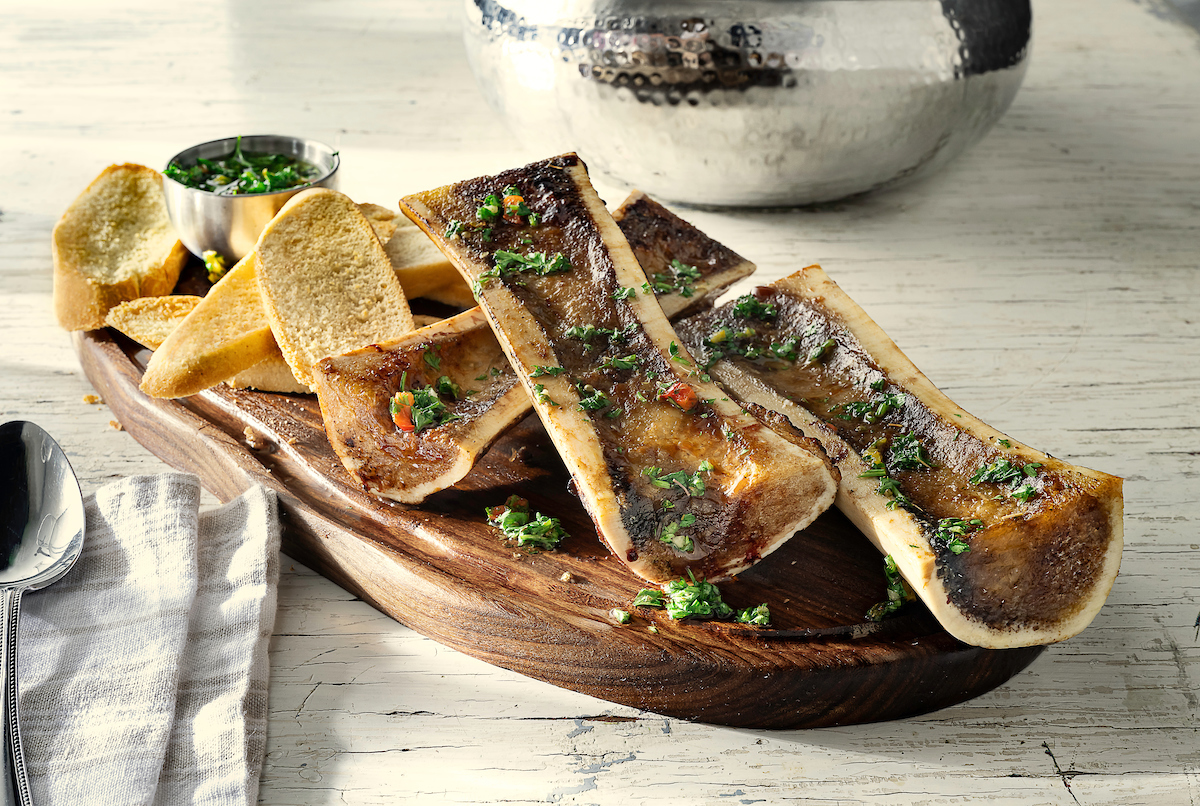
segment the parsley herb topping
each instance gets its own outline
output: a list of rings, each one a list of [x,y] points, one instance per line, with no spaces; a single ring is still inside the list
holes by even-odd
[[[907,602],[912,600],[916,597],[901,576],[892,555],[886,555],[884,559],[887,599],[871,607],[865,616],[870,620],[878,622],[900,609]]]
[[[511,495],[503,506],[485,508],[489,523],[502,531],[505,537],[516,540],[518,546],[549,550],[555,548],[567,535],[558,518],[549,517],[540,513],[531,513],[528,501],[516,495]]]
[[[688,577],[669,582],[663,591],[652,589],[642,589],[633,600],[632,606],[665,608],[670,618],[678,620],[688,618],[711,619],[733,619],[742,623],[760,626],[767,626],[771,617],[766,603],[736,612],[724,602],[719,590],[715,585],[704,580],[697,581],[692,571],[688,569]]]
[[[965,520],[957,518],[945,518],[938,521],[935,529],[934,540],[939,542],[956,555],[970,551],[970,545],[963,539],[969,534],[982,528],[983,524],[982,520],[976,519]]]

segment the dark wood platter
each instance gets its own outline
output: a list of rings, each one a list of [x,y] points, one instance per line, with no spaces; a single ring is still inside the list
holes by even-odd
[[[1029,665],[1044,648],[988,650],[967,646],[948,635],[918,602],[877,626],[862,615],[886,594],[880,554],[840,513],[832,510],[754,568],[719,586],[731,607],[769,604],[773,628],[672,620],[663,611],[628,607],[644,584],[607,553],[578,500],[568,490],[568,476],[535,415],[502,438],[462,482],[415,507],[381,502],[359,490],[348,477],[327,441],[315,397],[260,393],[221,386],[190,398],[173,401],[150,399],[137,389],[149,352],[107,330],[76,334],[75,345],[86,375],[132,437],[171,466],[197,474],[206,488],[225,502],[258,483],[277,491],[283,525],[283,550],[399,622],[447,646],[506,669],[602,699],[684,719],[741,727],[802,728],[881,721],[937,710],[992,690]],[[556,552],[530,553],[505,544],[485,520],[484,507],[500,504],[513,492],[529,499],[534,509],[560,517],[571,536]],[[633,623],[618,626],[609,613],[614,607],[633,611]]]

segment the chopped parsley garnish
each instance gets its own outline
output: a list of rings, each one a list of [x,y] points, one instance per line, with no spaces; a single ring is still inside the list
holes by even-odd
[[[683,263],[677,259],[672,259],[670,265],[671,273],[656,273],[652,275],[649,282],[643,285],[644,293],[666,294],[677,292],[681,297],[688,298],[692,297],[695,292],[694,281],[701,278],[702,274],[698,268]]]
[[[1026,480],[1036,477],[1038,469],[1042,467],[1042,463],[1017,464],[1006,458],[1004,458],[978,468],[970,479],[970,484],[993,483],[1010,485],[1010,496],[1024,503],[1038,496],[1038,490]]]
[[[769,349],[777,358],[792,362],[796,361],[799,355],[799,338],[792,337],[781,343],[774,343],[770,345]]]
[[[877,492],[887,498],[886,508],[891,510],[898,506],[908,509],[918,509],[911,500],[900,488],[898,482],[888,476],[887,468],[883,458],[882,452],[888,441],[887,437],[880,437],[871,444],[863,453],[864,459],[869,459],[871,463],[868,469],[857,476],[861,478],[874,478],[879,479]]]
[[[693,513],[686,513],[677,521],[673,521],[665,526],[659,538],[660,542],[670,545],[684,552],[690,552],[694,550],[694,542],[691,537],[680,533],[681,529],[689,528],[695,524],[697,519]]]
[[[395,425],[402,431],[416,433],[426,428],[438,426],[459,419],[459,415],[450,412],[432,387],[416,388],[412,390],[405,390],[407,373],[403,373],[401,381],[401,390],[396,393],[389,402],[389,412]]]
[[[886,393],[869,401],[858,401],[831,406],[830,412],[837,412],[838,419],[849,420],[857,418],[873,425],[893,410],[902,408],[906,400],[906,396],[901,393]]]
[[[612,619],[619,624],[629,624],[633,618],[630,612],[621,609],[615,608],[609,611]]]
[[[998,441],[1001,446],[1005,448],[1011,448],[1011,441],[1007,439],[1000,439]]]
[[[433,387],[439,395],[455,399],[459,399],[464,396],[460,386],[452,381],[448,376],[442,375],[434,382]]]
[[[614,300],[627,300],[635,296],[636,292],[636,288],[632,287],[621,287],[611,295]]]
[[[547,393],[543,384],[535,384],[535,395],[538,402],[549,405],[558,406],[559,404],[550,398],[549,394]]]
[[[422,357],[425,363],[435,370],[440,368],[441,359],[432,349],[427,349],[423,352]]]
[[[915,596],[904,581],[892,556],[888,555],[884,557],[884,570],[887,588],[887,599],[871,607],[865,616],[870,620],[878,622],[900,609],[907,602],[913,600]]]
[[[732,311],[734,315],[743,318],[749,318],[767,321],[777,316],[777,307],[772,303],[764,303],[752,295],[748,294],[740,297],[735,301]]]
[[[540,365],[534,367],[531,373],[530,372],[531,377],[554,376],[560,375],[566,372],[566,368],[562,367],[551,367]]]
[[[664,604],[669,616],[674,619],[681,619],[691,617],[728,619],[734,615],[734,611],[724,602],[717,587],[706,580],[697,581],[689,568],[688,579],[681,579],[670,582],[665,587],[666,598]]]
[[[479,220],[485,222],[492,222],[501,215],[501,199],[495,194],[489,194],[484,200],[477,210],[476,215]]]
[[[608,397],[602,390],[598,390],[588,384],[587,386],[577,388],[580,398],[579,404],[581,410],[596,411],[603,409],[611,405],[611,401]]]
[[[809,365],[814,365],[823,362],[836,345],[836,340],[830,338],[816,347],[807,355],[806,362]]]
[[[665,606],[663,591],[656,589],[642,589],[635,597],[630,605],[635,606],[639,606],[661,608]]]
[[[450,220],[444,233],[444,238],[448,240],[460,239],[464,231],[464,223],[459,220]]]
[[[677,486],[691,497],[702,497],[706,491],[706,484],[700,473],[711,472],[715,466],[706,458],[699,465],[695,473],[689,474],[682,470],[664,474],[660,467],[647,467],[641,473],[648,477],[651,484],[662,489],[668,489],[673,486]]]
[[[764,603],[757,606],[743,609],[737,612],[735,619],[736,622],[757,626],[768,626],[770,622],[770,612],[767,604]]]
[[[982,520],[976,519],[965,520],[957,518],[945,518],[938,521],[935,529],[934,540],[939,542],[956,555],[969,551],[971,546],[963,539],[969,534],[982,528],[983,524]]]
[[[564,334],[565,337],[579,340],[585,343],[587,349],[593,349],[592,341],[605,337],[611,344],[624,344],[637,330],[637,324],[632,324],[625,328],[612,329],[608,328],[599,328],[591,324],[573,326],[567,329]]]
[[[555,548],[567,535],[558,518],[549,517],[540,513],[531,513],[528,501],[516,495],[511,495],[503,506],[485,508],[488,522],[502,531],[507,538],[516,540],[518,546],[549,550]]]
[[[636,369],[640,362],[636,355],[632,354],[624,357],[610,357],[605,359],[599,364],[599,368],[603,369],[608,368],[619,370],[629,370]]]
[[[913,432],[897,434],[892,438],[889,448],[889,464],[893,469],[902,470],[916,470],[933,467],[925,448],[916,437]]]
[[[733,619],[741,623],[759,626],[768,626],[770,618],[769,609],[765,603],[736,612],[724,602],[717,587],[706,581],[697,581],[692,571],[688,569],[688,578],[672,581],[665,586],[665,592],[654,589],[642,589],[633,600],[631,606],[665,608],[672,619],[698,618],[705,619]]]

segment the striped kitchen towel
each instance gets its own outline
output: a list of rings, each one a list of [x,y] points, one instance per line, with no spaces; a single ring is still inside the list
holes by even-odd
[[[274,622],[278,578],[279,524],[274,493],[258,487],[217,510],[201,513],[199,480],[185,473],[132,477],[107,485],[86,498],[86,535],[83,553],[72,571],[59,583],[23,598],[19,650],[21,725],[32,793],[37,804],[190,804],[212,806],[255,804],[264,751],[268,668],[267,646]]]

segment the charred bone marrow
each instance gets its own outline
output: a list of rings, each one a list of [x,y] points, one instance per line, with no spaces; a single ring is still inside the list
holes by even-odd
[[[575,155],[566,155],[495,176],[475,179],[401,199],[402,209],[440,245],[471,285],[503,349],[570,472],[581,501],[610,549],[638,575],[655,583],[679,577],[686,568],[715,581],[737,573],[771,552],[831,504],[837,488],[835,474],[818,445],[783,426],[756,419],[704,376],[670,326],[626,240],[590,184],[584,166]],[[516,187],[525,206],[537,216],[536,224],[521,215],[490,227],[487,238],[455,231],[454,222],[476,221],[488,199]]]
[[[836,503],[884,554],[892,556],[904,577],[949,633],[967,643],[996,649],[1061,641],[1083,630],[1103,605],[1117,573],[1122,549],[1122,481],[1118,477],[1063,462],[1012,440],[956,406],[927,379],[872,320],[818,266],[811,266],[735,302],[680,322],[679,331],[693,352],[737,398],[782,412],[806,435],[820,441],[842,474]]]
[[[481,309],[475,308],[457,316],[433,323],[398,339],[322,360],[313,368],[325,427],[332,446],[350,475],[373,495],[413,505],[461,480],[497,438],[531,412],[532,403],[500,347]],[[707,308],[722,290],[756,270],[754,264],[707,236],[637,190],[612,214],[641,264],[663,312],[672,317]],[[461,394],[441,396],[448,413],[432,426],[405,430],[396,425],[390,406],[403,386],[410,390],[436,386],[442,377],[459,388]],[[625,357],[616,355],[610,362],[618,366]]]

